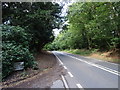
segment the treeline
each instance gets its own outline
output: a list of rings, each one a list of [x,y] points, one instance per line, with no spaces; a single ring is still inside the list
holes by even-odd
[[[74,49],[92,49],[107,50],[116,49],[120,49],[120,2],[92,2],[82,3],[78,2],[73,4],[69,7],[67,18],[69,23],[64,28],[64,29],[53,42],[44,47],[50,50],[55,50]]]
[[[25,68],[34,68],[36,67],[36,63],[34,60],[34,54],[40,51],[44,46],[46,44],[54,39],[54,36],[52,31],[54,28],[58,28],[61,21],[60,13],[62,8],[59,4],[50,2],[37,2],[32,3],[26,2],[3,2],[2,5],[2,20],[3,24],[1,26],[0,24],[0,28],[2,28],[2,70],[2,77],[3,79],[7,76],[12,72],[14,71],[14,63],[17,62],[23,61],[24,63]]]

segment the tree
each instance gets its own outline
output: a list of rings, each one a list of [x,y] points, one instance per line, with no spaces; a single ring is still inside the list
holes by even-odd
[[[38,50],[40,50],[46,43],[51,42],[54,38],[52,31],[52,29],[60,27],[59,26],[59,24],[61,20],[60,21],[60,16],[61,8],[63,8],[58,5],[58,4],[50,2],[41,2],[37,3],[35,2],[31,4],[32,3],[25,2],[21,3],[23,2],[13,2],[7,3],[6,2],[2,3],[3,10],[2,8],[3,14],[3,23],[6,23],[13,26],[17,26],[17,25],[23,28],[33,35],[32,38],[31,45],[31,49],[33,49],[33,47],[37,49]]]
[[[42,48],[46,43],[51,42],[54,38],[53,34],[52,29],[57,28],[58,28],[61,21],[59,15],[61,11],[61,7],[58,4],[49,2],[43,3],[44,2],[38,3],[32,3],[32,4],[27,2],[21,3],[23,2],[3,2],[2,5],[3,16],[2,21],[4,25],[0,25],[0,28],[2,28],[2,67],[4,70],[2,73],[2,79],[9,75],[10,73],[14,71],[14,63],[16,62],[23,61],[24,63],[25,68],[32,68],[30,67],[36,68],[36,63],[34,60],[34,55],[33,51],[38,50],[38,51],[42,49]]]
[[[120,32],[119,28],[120,24],[120,2],[95,2],[83,3],[75,2],[77,3],[73,3],[69,8],[68,14],[67,17],[69,22],[69,26],[66,27],[69,29],[64,31],[66,32],[61,33],[60,37],[58,36],[59,39],[57,40],[63,40],[58,44],[62,46],[62,43],[65,43],[64,47],[68,48],[68,45],[70,48],[77,49],[84,48],[89,49],[96,48],[102,50],[108,50],[118,48],[119,50],[120,42]],[[63,39],[64,37],[64,41]]]

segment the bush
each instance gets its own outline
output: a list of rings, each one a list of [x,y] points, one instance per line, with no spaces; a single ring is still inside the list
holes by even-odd
[[[31,35],[29,34],[25,31],[25,30],[20,27],[16,26],[18,27],[13,26],[3,25],[1,25],[0,28],[2,27],[2,41],[3,39],[2,44],[2,79],[9,75],[10,73],[14,71],[14,63],[16,62],[23,61],[24,63],[25,68],[32,67],[34,66],[34,58],[32,53],[30,53],[29,48],[29,44],[32,37],[28,37]]]
[[[2,40],[5,42],[9,42],[7,41],[11,42],[15,42],[17,45],[21,44],[26,47],[29,47],[30,46],[30,42],[32,39],[32,35],[27,32],[25,32],[27,31],[22,28],[18,26],[13,26],[5,25],[1,25],[0,27],[2,27]]]
[[[75,49],[67,50],[68,49],[64,50],[64,51],[69,53],[81,55],[86,56],[92,54],[92,50],[80,49]]]
[[[2,43],[2,70],[3,68],[2,76],[3,78],[10,74],[14,69],[14,62],[16,62],[23,61],[25,66],[25,68],[30,67],[32,67],[34,62],[33,63],[34,58],[32,54],[31,54],[27,48],[23,48],[23,46],[21,45],[15,45],[11,43]]]
[[[119,50],[120,46],[119,48],[120,44],[120,38],[116,37],[117,38],[112,38],[111,41],[112,45],[111,48],[118,48]]]

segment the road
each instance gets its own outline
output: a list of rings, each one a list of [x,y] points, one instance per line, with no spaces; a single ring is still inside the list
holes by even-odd
[[[53,51],[53,52],[59,60],[61,64],[62,64],[64,68],[68,70],[68,75],[69,73],[70,78],[75,78],[73,79],[77,81],[72,84],[77,84],[75,85],[79,88],[119,88],[119,78],[120,76],[119,69],[118,69],[120,66],[117,64],[112,63],[99,60],[94,59],[72,54],[66,53],[55,51]],[[73,82],[72,80],[71,82]]]

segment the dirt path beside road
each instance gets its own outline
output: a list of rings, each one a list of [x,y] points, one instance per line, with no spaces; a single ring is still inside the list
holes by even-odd
[[[44,52],[40,53],[36,56],[36,61],[37,59],[39,69],[36,71],[35,72],[37,72],[37,74],[33,74],[31,77],[27,78],[26,79],[11,83],[5,86],[7,88],[46,88],[50,87],[53,83],[55,81],[61,79],[60,75],[63,73],[65,73],[65,71],[63,67],[59,65],[58,59],[57,61],[56,58],[51,52],[47,52],[43,51]],[[34,71],[35,70],[31,70],[31,71],[31,73],[35,73],[33,72],[32,71]],[[12,76],[11,78],[13,78]]]

